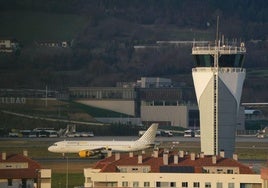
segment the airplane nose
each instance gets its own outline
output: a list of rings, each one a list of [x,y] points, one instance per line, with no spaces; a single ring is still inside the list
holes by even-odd
[[[53,147],[51,145],[49,148],[48,146],[48,151],[52,152],[53,151]]]

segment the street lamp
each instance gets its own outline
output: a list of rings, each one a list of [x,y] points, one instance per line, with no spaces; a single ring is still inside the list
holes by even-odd
[[[41,184],[40,180],[41,176],[40,178],[41,174],[41,173],[40,169],[36,169],[36,178],[37,188],[41,188],[40,182]]]
[[[66,156],[66,164],[67,162],[66,167],[66,188],[68,188],[68,177],[69,165],[68,156]]]

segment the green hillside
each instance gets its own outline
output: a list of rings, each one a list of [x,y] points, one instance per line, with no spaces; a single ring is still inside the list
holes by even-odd
[[[0,24],[2,25],[0,33],[1,38],[8,37],[13,37],[19,40],[23,44],[31,43],[36,40],[70,40],[74,39],[85,26],[88,20],[83,16],[71,14],[64,14],[50,13],[31,11],[1,11],[0,14],[1,19],[0,20]]]
[[[169,40],[173,41],[214,40],[216,31],[217,17],[219,15],[219,30],[226,40],[246,43],[247,53],[244,65],[250,71],[245,82],[242,101],[249,102],[268,101],[267,88],[268,81],[266,77],[259,76],[267,70],[268,48],[267,38],[268,34],[268,5],[265,0],[253,1],[246,1],[242,0],[234,1],[228,0],[221,2],[187,0],[175,1],[171,0],[149,1],[123,1],[119,0],[111,1],[102,0],[94,1],[77,0],[53,1],[37,0],[33,1],[23,0],[11,0],[9,1],[0,1],[0,38],[13,37],[20,41],[21,49],[15,53],[9,54],[0,53],[0,88],[34,88],[39,89],[47,86],[51,89],[59,90],[74,86],[88,87],[93,86],[115,86],[116,82],[132,82],[144,76],[172,78],[174,82],[189,88],[193,87],[191,72],[193,65],[193,58],[191,54],[191,45],[157,45],[157,41]],[[69,48],[57,48],[41,47],[35,44],[37,40],[52,41],[73,41],[73,46]],[[142,50],[135,50],[136,45],[155,47]],[[262,73],[253,74],[256,69],[262,70]],[[256,94],[256,88],[261,88]]]
[[[14,104],[10,105],[1,104],[0,109],[0,135],[6,134],[13,129],[21,129],[48,128],[55,128],[56,130],[63,129],[69,124],[76,124],[77,131],[94,131],[95,134],[102,134],[106,135],[115,134],[129,134],[127,128],[130,127],[124,125],[125,129],[118,125],[112,125],[112,129],[108,124],[103,124],[95,120],[95,117],[130,117],[125,114],[103,109],[88,106],[74,102],[68,101],[48,100],[47,103],[41,99],[27,99],[26,104]],[[69,120],[70,121],[76,121],[80,123],[65,122]],[[87,123],[93,123],[89,125]]]

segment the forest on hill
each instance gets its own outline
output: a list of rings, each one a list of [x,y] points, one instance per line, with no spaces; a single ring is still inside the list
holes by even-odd
[[[266,0],[227,0],[223,1],[203,0],[198,1],[192,0],[133,0],[129,1],[115,0],[0,0],[0,22],[2,26],[0,32],[0,39],[15,37],[21,44],[19,52],[11,54],[0,54],[0,88],[43,88],[47,86],[51,89],[61,90],[71,86],[114,86],[116,82],[129,81],[134,81],[144,76],[168,77],[179,83],[181,86],[192,87],[191,69],[193,65],[193,60],[191,54],[191,45],[177,46],[162,46],[155,48],[149,48],[156,45],[158,41],[175,41],[214,40],[216,31],[216,22],[218,15],[220,19],[219,29],[226,39],[246,42],[247,52],[245,66],[249,72],[245,84],[245,91],[242,98],[246,101],[267,101],[268,70],[267,65],[268,57],[267,53],[268,49],[268,5]],[[68,48],[49,48],[36,45],[38,41],[69,41],[72,46]],[[134,46],[149,46],[143,50],[136,50]],[[256,99],[255,90],[259,91]]]

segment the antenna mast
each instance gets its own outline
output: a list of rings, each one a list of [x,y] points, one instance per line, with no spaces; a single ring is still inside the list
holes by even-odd
[[[219,40],[219,35],[218,37],[219,33],[219,16],[217,16],[217,21],[216,36],[215,47],[214,62],[214,67],[217,68],[218,68],[218,64],[219,50],[220,45]]]
[[[218,37],[219,33],[219,16],[217,16],[217,22],[216,35],[216,44],[218,47],[218,43],[219,35]]]

